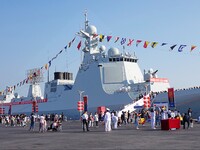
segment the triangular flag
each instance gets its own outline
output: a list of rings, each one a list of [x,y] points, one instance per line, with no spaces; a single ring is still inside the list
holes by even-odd
[[[126,38],[122,38],[121,43],[122,46],[126,41]]]
[[[26,80],[26,82],[27,84],[29,80],[29,76]]]
[[[51,65],[51,61],[47,62],[49,63],[49,68]]]
[[[197,46],[192,45],[191,48],[190,52],[196,48]]]
[[[131,46],[132,42],[133,44],[134,39],[129,39],[129,44],[128,42],[127,46]]]
[[[177,45],[176,44],[172,46],[170,48],[172,51]]]
[[[48,64],[45,64],[45,69],[48,70]]]
[[[76,37],[75,36],[71,42],[72,43],[73,43]]]
[[[112,37],[113,36],[107,36],[107,42],[109,42]]]
[[[78,50],[80,49],[81,45],[81,40],[77,46]]]
[[[182,52],[184,47],[188,46],[186,45],[180,45],[179,50],[178,48],[178,52]]]
[[[152,48],[155,48],[157,46],[158,42],[152,42],[151,45]]]
[[[52,60],[52,61],[57,58],[58,54],[50,60]]]
[[[167,45],[167,43],[162,43],[161,46]]]
[[[116,37],[115,40],[114,44],[115,43],[119,40],[119,37]]]
[[[104,38],[104,35],[100,34],[99,39],[100,42],[102,42]]]
[[[57,54],[61,54],[63,50],[59,50],[61,51]]]
[[[145,41],[143,47],[146,48],[147,48],[149,43],[151,43],[149,41]]]
[[[93,38],[97,37],[99,35],[97,34],[93,34]]]
[[[69,46],[68,47],[70,48],[72,42],[69,42]]]
[[[23,81],[23,86],[26,80],[25,78]]]
[[[142,41],[143,40],[141,40],[137,40],[136,43],[137,48],[138,46]]]

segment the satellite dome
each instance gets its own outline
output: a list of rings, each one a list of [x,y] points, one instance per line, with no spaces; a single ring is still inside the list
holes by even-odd
[[[97,30],[95,26],[91,25],[87,27],[86,32],[90,34],[97,34]]]
[[[101,51],[99,52],[104,52],[106,49],[107,48],[103,45],[101,45],[99,49]]]
[[[120,55],[119,49],[115,48],[110,48],[108,51],[108,56],[111,57],[116,57]]]

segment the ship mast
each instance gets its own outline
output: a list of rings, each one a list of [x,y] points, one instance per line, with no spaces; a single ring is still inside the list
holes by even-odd
[[[88,22],[87,15],[87,11],[86,9],[84,14],[85,16],[85,32],[88,26],[89,20]]]

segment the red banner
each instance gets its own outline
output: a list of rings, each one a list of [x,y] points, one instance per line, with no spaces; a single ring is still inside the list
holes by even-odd
[[[174,88],[168,88],[168,94],[169,106],[171,107],[175,107],[174,96]]]
[[[84,111],[87,111],[88,109],[88,97],[87,96],[83,96],[84,106]]]

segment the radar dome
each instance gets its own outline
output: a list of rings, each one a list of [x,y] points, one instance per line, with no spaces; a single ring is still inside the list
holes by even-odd
[[[15,98],[19,98],[21,96],[17,93],[14,93]]]
[[[149,70],[149,73],[153,73],[153,69],[151,67]]]
[[[99,52],[104,52],[106,49],[107,48],[103,45],[101,45],[99,49],[101,51]]]
[[[97,30],[95,26],[91,25],[87,27],[86,32],[90,34],[97,34]]]
[[[110,48],[108,51],[108,56],[111,57],[116,57],[120,55],[119,49],[115,48]]]

